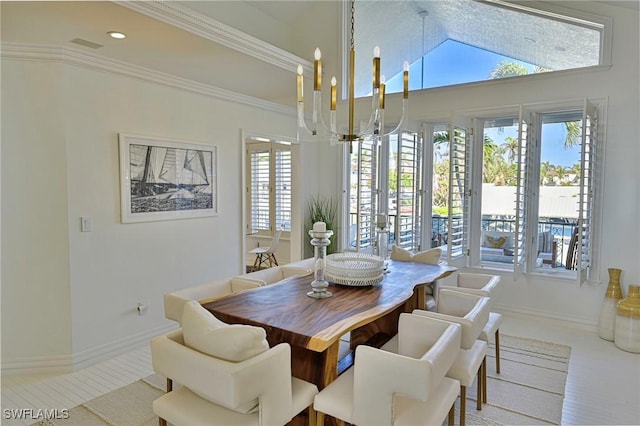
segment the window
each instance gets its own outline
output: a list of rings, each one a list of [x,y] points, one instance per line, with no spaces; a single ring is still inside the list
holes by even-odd
[[[350,207],[349,215],[350,231],[348,246],[350,250],[374,251],[375,247],[376,214],[387,214],[390,242],[409,249],[421,249],[422,207],[422,146],[420,134],[412,132],[402,132],[385,137],[379,142],[368,140],[353,144],[350,157],[351,182],[349,191]]]
[[[381,72],[387,77],[386,92],[391,93],[401,92],[403,87],[402,66],[406,59],[410,64],[410,90],[443,86],[544,72],[551,72],[609,64],[611,19],[537,2],[521,2],[461,0],[455,2],[439,1],[414,2],[411,7],[403,3],[388,1],[359,1],[355,3],[356,96],[365,96],[371,92],[371,57],[374,47],[379,45],[381,52]],[[401,28],[401,31],[380,31],[381,28]]]
[[[594,225],[595,198],[597,194],[598,152],[597,108],[585,99],[582,105],[575,103],[558,107],[551,105],[530,107],[524,106],[513,112],[489,117],[475,118],[474,139],[462,143],[460,129],[451,141],[451,168],[447,171],[435,163],[433,181],[444,182],[444,173],[449,175],[449,189],[448,225],[443,227],[439,215],[433,214],[432,228],[439,233],[446,228],[448,233],[446,240],[449,259],[457,259],[455,246],[467,255],[467,265],[513,270],[516,277],[525,272],[555,274],[559,276],[574,277],[581,283],[590,278],[592,266],[594,242],[597,238]],[[472,173],[467,173],[470,190],[465,190],[464,179],[455,175],[471,164]],[[471,153],[472,163],[467,155],[454,153],[458,139]],[[441,200],[433,190],[434,213],[442,207],[434,205]],[[452,161],[456,156],[467,161],[456,166]],[[455,237],[457,230],[461,230],[463,235]]]
[[[247,190],[248,196],[248,233],[262,235],[273,235],[277,229],[282,229],[286,232],[291,232],[292,174],[292,155],[290,143],[275,142],[249,141],[247,145],[247,168],[248,174],[247,178],[248,186]]]
[[[450,122],[423,124],[423,136],[432,143],[423,146],[419,135],[407,132],[385,138],[378,144],[368,141],[353,144],[350,159],[351,182],[350,191],[350,250],[373,250],[375,242],[375,214],[388,212],[391,243],[414,250],[441,247],[445,259],[452,265],[512,270],[516,279],[524,273],[550,274],[583,282],[598,274],[593,261],[598,234],[596,225],[599,191],[598,152],[603,149],[598,140],[598,109],[604,108],[604,101],[598,101],[597,106],[587,99],[559,104],[540,104],[511,107],[489,114],[484,110],[474,113],[452,114]]]

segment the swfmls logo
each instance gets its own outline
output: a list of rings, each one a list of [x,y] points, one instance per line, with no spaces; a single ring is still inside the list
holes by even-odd
[[[5,408],[3,411],[3,418],[8,420],[9,419],[34,420],[48,420],[55,419],[60,420],[69,418],[69,409],[39,409],[27,408],[11,409]]]

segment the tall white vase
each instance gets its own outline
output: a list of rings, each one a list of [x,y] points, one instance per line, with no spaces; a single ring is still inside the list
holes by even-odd
[[[627,297],[619,302],[617,308],[617,314],[615,327],[615,343],[617,347],[626,351],[636,353],[640,353],[640,285],[630,285]]]
[[[610,268],[608,269],[609,277],[609,282],[601,308],[598,324],[598,336],[606,340],[614,341],[615,333],[615,324],[617,312],[616,311],[618,303],[622,298],[622,292],[620,282],[621,269]]]

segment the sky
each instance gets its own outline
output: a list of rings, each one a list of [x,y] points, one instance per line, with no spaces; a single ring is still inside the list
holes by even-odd
[[[485,50],[451,40],[447,40],[424,56],[424,82],[421,71],[423,63],[419,60],[410,65],[410,90],[451,85],[486,80],[501,61],[513,62],[525,66],[532,74],[536,66]],[[581,160],[578,148],[564,149],[564,142],[566,135],[565,125],[561,124],[544,124],[543,131],[541,161],[548,161],[554,165],[561,165],[569,167]],[[402,90],[402,75],[400,74],[388,80],[386,84],[386,93],[396,93]],[[517,130],[504,129],[503,133],[495,132],[490,135],[498,145],[503,143],[506,136],[516,137]]]
[[[580,162],[580,152],[578,147],[564,148],[564,143],[566,136],[566,128],[564,124],[560,123],[554,123],[552,124],[544,124],[542,131],[541,163],[548,161],[553,165],[562,165],[566,167],[570,167],[576,163]],[[517,127],[507,127],[499,130],[494,128],[489,129],[485,132],[493,139],[496,144],[501,145],[507,137],[517,138]]]
[[[410,77],[410,90],[435,87],[479,81],[489,79],[490,73],[502,61],[514,62],[525,66],[531,73],[536,66],[468,45],[451,40],[447,40],[424,56],[424,82],[421,78],[422,61],[418,60],[410,65],[409,73]],[[386,93],[396,93],[402,91],[402,75],[398,74],[387,81]]]

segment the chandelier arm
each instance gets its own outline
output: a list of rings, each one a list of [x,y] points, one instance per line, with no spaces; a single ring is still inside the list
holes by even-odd
[[[385,136],[386,136],[397,133],[398,131],[403,129],[405,127],[405,122],[407,121],[408,111],[408,100],[403,98],[402,103],[402,115],[400,120],[397,126],[392,130],[384,135]]]

